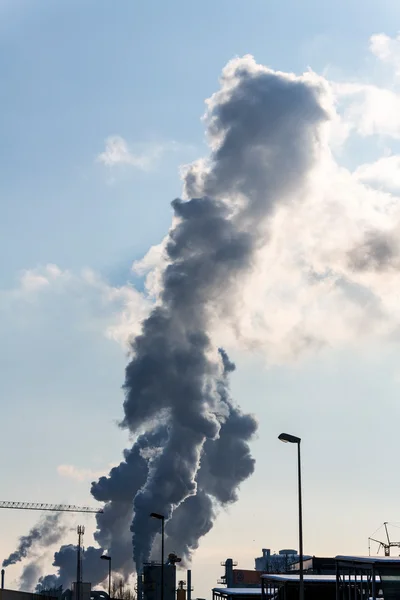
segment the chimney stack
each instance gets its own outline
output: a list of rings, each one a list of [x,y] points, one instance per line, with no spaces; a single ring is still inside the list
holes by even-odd
[[[186,585],[187,591],[187,600],[191,600],[191,571],[189,568],[187,571],[187,587]]]

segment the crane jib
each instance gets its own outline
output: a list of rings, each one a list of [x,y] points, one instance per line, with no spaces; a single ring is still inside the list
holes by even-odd
[[[59,512],[71,512],[88,513],[99,514],[104,512],[102,508],[82,507],[74,505],[55,504],[41,503],[22,502],[10,501],[0,501],[0,508],[8,509],[31,510],[35,510]]]

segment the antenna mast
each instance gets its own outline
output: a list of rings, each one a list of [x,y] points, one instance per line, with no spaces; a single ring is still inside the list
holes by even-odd
[[[76,600],[81,600],[82,576],[82,541],[85,530],[85,527],[81,525],[77,527],[78,540],[77,553],[77,571],[76,596]]]

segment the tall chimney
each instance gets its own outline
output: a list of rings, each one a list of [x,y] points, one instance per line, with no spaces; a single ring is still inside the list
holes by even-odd
[[[3,568],[1,571],[1,589],[4,589],[4,583],[5,571]]]
[[[187,571],[187,600],[191,600],[191,571],[189,568]]]
[[[228,588],[232,588],[233,586],[233,559],[229,558],[225,560],[225,578],[226,584]]]
[[[137,600],[142,600],[143,598],[143,575],[142,573],[138,573],[137,576]]]

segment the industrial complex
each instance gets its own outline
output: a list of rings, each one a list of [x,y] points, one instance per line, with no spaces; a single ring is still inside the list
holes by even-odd
[[[383,525],[385,534],[384,542],[376,537],[368,537],[369,556],[354,556],[340,555],[333,557],[321,557],[302,554],[294,549],[283,549],[276,553],[267,548],[262,548],[262,555],[254,559],[254,569],[243,569],[230,557],[220,564],[224,569],[217,586],[211,590],[212,600],[381,600],[400,600],[400,557],[391,556],[391,548],[400,548],[400,542],[390,538],[388,526],[386,521]],[[190,569],[185,572],[186,579],[177,580],[177,566],[182,560],[173,552],[164,558],[164,515],[152,512],[149,516],[161,520],[161,561],[145,563],[137,576],[136,589],[136,600],[192,600],[192,575]],[[111,573],[111,557],[106,554],[99,557],[108,561],[108,591],[92,589],[91,583],[85,581],[82,540],[85,530],[83,526],[77,526],[78,542],[76,546],[76,579],[66,590],[61,587],[50,589],[43,588],[40,593],[12,590],[5,588],[5,569],[1,571],[0,600],[112,600]],[[102,510],[68,505],[52,505],[3,502],[0,506],[4,508],[98,513]],[[371,542],[378,544],[377,556],[371,556]],[[122,597],[116,596],[115,600],[122,600]],[[385,555],[378,555],[381,549]]]
[[[400,600],[400,558],[388,556],[343,556],[330,557],[304,556],[303,569],[304,600]],[[212,589],[212,600],[299,600],[300,580],[299,573],[300,557],[295,550],[283,550],[273,555],[268,549],[263,549],[263,556],[255,559],[255,565],[264,569],[240,569],[230,557],[220,564],[226,569],[219,581],[219,586]],[[192,585],[191,570],[186,570],[186,580],[177,580],[177,568],[176,563],[180,561],[175,554],[170,554],[164,564],[153,562],[145,564],[137,579],[136,600],[192,600]],[[105,591],[91,589],[91,584],[86,582],[73,583],[71,589],[45,590],[40,594],[4,589],[4,569],[1,582],[0,600],[110,600],[109,594]]]

